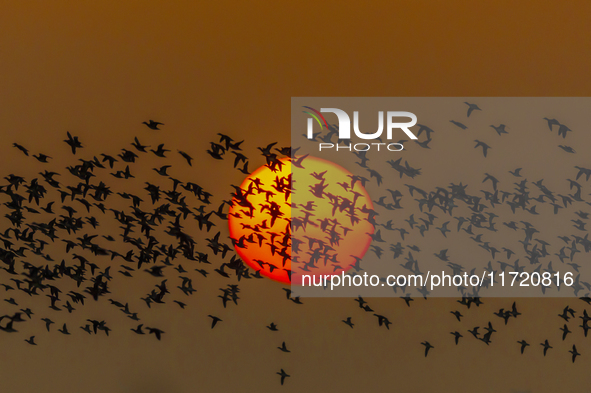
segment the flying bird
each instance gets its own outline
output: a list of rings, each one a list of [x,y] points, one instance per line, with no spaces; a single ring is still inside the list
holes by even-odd
[[[523,354],[526,347],[530,345],[531,344],[528,344],[525,340],[521,340],[517,342],[521,345],[520,350],[521,354]]]
[[[81,148],[83,147],[77,136],[73,137],[72,136],[68,130],[67,135],[68,139],[64,140],[71,148],[73,154],[76,154],[76,149]]]
[[[554,348],[550,346],[548,341],[546,338],[545,342],[540,344],[540,345],[544,347],[544,352],[543,350],[544,356],[546,356],[547,350],[552,348]]]
[[[568,352],[572,354],[572,361],[574,364],[576,357],[580,355],[577,350],[575,345],[573,344],[572,350],[571,350]]]
[[[153,130],[159,130],[161,129],[157,127],[160,125],[164,125],[163,123],[157,122],[153,120],[148,120],[150,121],[141,123],[147,125],[147,127]]]
[[[281,376],[281,385],[285,384],[284,383],[284,381],[286,377],[290,377],[290,375],[288,375],[282,368],[280,372],[277,372],[277,374]]]
[[[223,320],[217,317],[212,315],[208,315],[212,320],[211,329],[213,329],[216,325],[217,323],[222,321]]]
[[[487,157],[487,153],[488,151],[491,147],[485,143],[478,140],[475,140],[476,144],[475,148],[482,147],[483,151],[484,158],[485,157]]]
[[[433,348],[435,348],[427,341],[423,341],[425,342],[420,343],[425,346],[425,357],[427,356],[430,349]]]
[[[280,347],[276,347],[279,349],[284,352],[288,353],[290,352],[287,348],[284,340],[282,344]]]
[[[352,318],[348,316],[346,320],[343,320],[341,321],[350,327],[353,328],[354,326],[354,325],[351,320]]]
[[[470,117],[471,113],[475,110],[482,110],[475,104],[473,104],[466,102],[465,103],[467,106],[468,104],[467,117]]]
[[[27,149],[21,145],[17,143],[13,143],[13,146],[17,148],[23,152],[26,156],[29,156],[29,152],[28,149]]]

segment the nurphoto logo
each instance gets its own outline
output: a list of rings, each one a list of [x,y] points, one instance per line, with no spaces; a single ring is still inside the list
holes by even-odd
[[[319,143],[319,151],[326,149],[346,150],[365,151],[370,150],[373,146],[379,151],[381,146],[385,146],[388,151],[400,151],[404,149],[403,144],[399,143],[387,143],[380,142],[351,144],[346,142],[351,139],[351,121],[349,115],[343,110],[336,108],[321,108],[320,111],[308,106],[303,106],[306,110],[302,111],[310,116],[307,120],[307,131],[306,135],[308,140],[315,140],[318,134],[314,135],[314,121],[318,124],[321,130],[327,129],[331,135],[333,133],[338,133],[338,141],[345,141],[346,145],[342,146],[336,144],[324,142]],[[410,139],[416,140],[418,139],[409,128],[413,126],[417,123],[417,119],[416,115],[410,112],[402,111],[387,111],[385,116],[386,118],[386,139],[391,140],[393,136],[393,130],[398,129],[402,130]],[[359,130],[359,111],[353,111],[353,131],[358,138],[365,140],[375,140],[380,138],[384,130],[384,111],[378,111],[378,130],[372,133],[364,133]],[[336,115],[338,120],[338,127],[331,127],[322,113],[331,113]],[[407,117],[410,121],[402,122],[394,120]]]

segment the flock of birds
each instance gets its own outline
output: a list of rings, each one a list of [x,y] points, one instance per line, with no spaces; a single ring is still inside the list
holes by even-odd
[[[59,321],[60,311],[72,313],[87,302],[108,300],[111,305],[121,310],[135,325],[128,330],[139,335],[151,334],[159,341],[166,334],[160,327],[142,325],[139,310],[131,310],[128,301],[109,298],[110,288],[119,280],[147,274],[160,281],[142,298],[147,308],[171,302],[183,310],[187,305],[176,295],[192,296],[195,292],[193,274],[205,277],[212,273],[229,282],[220,296],[224,308],[228,302],[238,303],[240,280],[262,278],[261,269],[273,269],[265,264],[260,270],[248,268],[234,253],[234,248],[256,240],[256,235],[223,241],[224,230],[209,232],[220,222],[228,219],[228,208],[238,202],[246,214],[254,214],[243,191],[236,185],[230,198],[211,208],[214,196],[197,183],[179,180],[167,173],[171,166],[165,162],[172,152],[163,143],[155,147],[143,145],[138,138],[118,153],[79,158],[85,145],[68,131],[66,141],[77,161],[60,174],[51,169],[52,157],[43,153],[32,154],[24,144],[14,143],[14,147],[44,168],[38,177],[27,179],[16,174],[7,175],[0,191],[6,226],[0,233],[0,284],[5,290],[4,304],[11,309],[0,317],[0,331],[16,334],[19,325],[38,317],[47,331],[55,330],[64,335],[74,334],[72,328]],[[562,236],[563,245],[555,255],[550,252],[551,244],[538,237],[540,231],[527,221],[517,222],[509,220],[502,224],[509,230],[523,234],[522,244],[525,257],[538,271],[553,272],[552,261],[555,257],[578,273],[577,255],[591,250],[586,227],[589,214],[583,209],[591,203],[584,198],[580,178],[590,179],[591,169],[577,167],[569,186],[573,193],[559,194],[538,182],[518,181],[512,190],[502,190],[496,177],[487,173],[483,182],[490,182],[491,189],[483,191],[484,196],[471,195],[461,183],[426,191],[409,183],[421,174],[421,170],[399,160],[388,163],[401,178],[408,177],[407,192],[388,190],[390,194],[375,200],[376,211],[341,197],[334,197],[335,209],[348,209],[377,226],[370,251],[380,258],[388,253],[381,246],[385,232],[398,232],[401,241],[390,243],[391,260],[406,255],[403,269],[421,273],[413,253],[420,253],[420,247],[402,243],[411,232],[423,235],[433,226],[444,236],[450,231],[451,219],[437,225],[434,209],[451,216],[453,211],[469,208],[469,216],[455,216],[457,233],[462,231],[494,258],[502,253],[509,259],[517,253],[507,247],[496,246],[486,240],[487,231],[497,232],[494,207],[505,206],[537,215],[536,205],[549,204],[555,214],[574,205],[578,206],[574,227],[577,233]],[[207,153],[213,160],[225,160],[228,152],[236,169],[247,175],[249,161],[238,142],[220,133],[220,141],[211,142]],[[282,158],[292,157],[292,163],[304,168],[305,160],[290,147],[279,148],[272,143],[259,149],[268,167],[275,171],[282,163]],[[316,263],[334,257],[328,246],[331,234],[310,243],[310,258],[290,262],[303,269],[314,269]],[[408,195],[416,201],[421,213],[409,215],[404,226],[395,229],[392,221],[380,222],[379,211],[404,211],[402,205]],[[143,189],[133,182],[135,169],[148,156],[163,163],[152,168],[167,186],[145,181]],[[577,311],[567,306],[559,316],[566,322],[560,329],[564,341],[574,327],[567,324],[572,319],[582,319],[581,327],[587,337],[590,318],[586,310]],[[466,333],[489,346],[496,331],[490,321],[485,325],[451,333],[457,345]],[[370,158],[365,152],[356,152],[358,165],[369,174],[352,181],[366,182],[374,178],[380,187],[386,178],[369,166]],[[115,328],[106,321],[89,318],[79,328],[87,334],[107,334]],[[364,311],[376,318],[377,325],[389,329],[393,321],[373,308],[360,295],[355,300]],[[578,276],[571,290],[585,303],[591,304],[591,285]],[[467,310],[484,302],[478,294],[459,287],[461,299],[457,302]],[[495,313],[507,325],[509,320],[521,316],[515,303]],[[495,268],[524,271],[518,260],[490,264],[485,268],[496,273]],[[463,266],[450,260],[446,249],[435,254],[452,272],[463,272]],[[286,249],[294,247],[289,228],[278,228],[277,241]],[[205,248],[200,247],[186,226],[195,225],[207,235]],[[417,124],[419,136],[424,133],[428,138],[415,143],[428,150],[434,129]],[[556,126],[561,137],[565,138],[570,129],[555,119],[544,119],[552,132]],[[292,220],[305,219],[308,225],[322,225],[312,210],[303,217],[293,216]],[[283,179],[276,184],[276,192],[291,193],[291,179]],[[119,234],[101,232],[100,227],[113,220],[118,224]],[[333,125],[325,135],[314,135],[319,140],[338,142]],[[25,292],[28,296],[26,304],[36,303],[34,309],[20,305],[13,294]],[[403,292],[402,298],[409,307],[414,299],[407,288],[394,288]],[[152,120],[143,123],[151,130],[159,130],[164,124]],[[176,150],[189,167],[194,159],[187,152]],[[428,341],[422,341],[425,356],[437,348]],[[509,131],[502,124],[492,126],[500,137]],[[477,148],[482,146],[484,157],[493,148],[477,139]],[[354,317],[348,315],[342,322],[351,329],[355,327]],[[569,351],[573,363],[580,354],[574,343]],[[212,330],[223,320],[214,315],[209,315]],[[468,103],[468,117],[481,110],[477,105]],[[551,347],[550,338],[541,343],[544,357]],[[530,343],[520,340],[516,349],[523,354]],[[180,283],[175,289],[170,283],[173,269]],[[282,367],[278,373],[282,385],[289,376]],[[290,297],[290,288],[284,288],[291,303],[303,304],[300,299]],[[450,310],[460,323],[464,311]],[[31,345],[38,345],[35,335],[24,340]],[[522,177],[520,167],[510,173],[517,179]],[[130,183],[134,191],[115,192]],[[559,145],[568,154],[576,153],[572,147]],[[357,260],[351,267],[357,272],[363,269]],[[278,350],[290,353],[284,340]],[[266,327],[273,332],[279,329],[274,322]],[[454,119],[453,124],[464,129],[468,127]],[[48,250],[63,246],[57,254]],[[426,297],[426,288],[417,291]],[[338,229],[326,225],[327,232]]]
[[[119,154],[102,154],[89,159],[79,158],[78,163],[66,167],[72,181],[63,178],[61,173],[47,169],[38,173],[40,177],[28,180],[14,173],[3,178],[8,182],[0,187],[8,227],[0,231],[1,284],[8,296],[4,301],[18,310],[0,316],[0,330],[6,333],[18,333],[18,325],[47,312],[22,306],[13,294],[22,291],[42,305],[45,300],[53,315],[41,315],[39,319],[49,333],[58,325],[57,332],[66,335],[76,334],[72,328],[56,319],[63,310],[72,313],[91,299],[97,301],[105,299],[137,324],[128,330],[138,335],[151,335],[161,341],[166,333],[162,328],[141,323],[141,311],[130,309],[129,302],[108,298],[117,277],[130,278],[146,273],[160,280],[150,292],[141,297],[147,308],[170,302],[184,310],[187,305],[172,290],[189,297],[195,293],[193,273],[206,278],[212,273],[234,281],[221,289],[220,297],[224,309],[230,301],[238,305],[240,280],[262,278],[259,271],[253,272],[234,254],[232,245],[221,238],[224,228],[212,235],[208,235],[206,248],[198,248],[194,236],[185,230],[185,226],[197,225],[199,231],[209,232],[220,224],[213,218],[226,221],[231,200],[222,201],[219,207],[211,209],[213,195],[194,182],[184,182],[167,174],[172,165],[160,165],[152,169],[170,186],[163,187],[155,182],[145,182],[144,190],[138,192],[133,167],[148,154],[159,160],[169,158],[170,150],[160,143],[155,149],[143,144],[135,136],[130,148],[123,148]],[[212,142],[208,154],[219,160],[228,150],[235,154],[235,164],[242,173],[248,174],[248,159],[241,153],[240,142],[234,142],[229,136],[221,134],[219,143]],[[79,328],[87,334],[109,334],[113,329],[107,321],[89,318]],[[50,166],[52,157],[43,153],[33,154],[23,144],[13,143],[14,147],[46,167]],[[65,141],[76,158],[85,145],[68,131]],[[119,236],[110,231],[100,233],[100,229],[111,219],[119,225]],[[168,272],[175,269],[181,284],[174,288],[170,283]],[[163,123],[151,120],[143,123],[151,130],[159,130]],[[178,149],[178,154],[192,167],[193,158],[187,153]],[[212,330],[223,320],[217,316],[209,314]],[[114,191],[124,188],[121,181],[131,184],[134,191]],[[34,334],[24,341],[31,345],[39,345]],[[289,156],[291,148],[276,149],[283,156]],[[282,369],[279,373],[282,385],[289,375]],[[266,327],[272,331],[279,331],[275,322]],[[290,353],[284,341],[279,350]],[[109,178],[119,182],[112,189]],[[118,209],[121,202],[127,205]],[[50,252],[57,246],[58,252]],[[68,290],[73,285],[78,289]],[[187,263],[196,265],[189,268]]]
[[[351,183],[338,183],[343,189],[338,198],[323,191],[330,181],[317,173],[310,174],[319,181],[312,186],[297,209],[292,209],[292,220],[322,226],[321,213],[316,219],[314,210],[305,205],[309,198],[329,198],[334,210],[348,211],[352,221],[325,226],[325,237],[312,239],[317,245],[302,253],[296,253],[300,259],[293,260],[292,271],[313,271],[319,264],[346,258],[333,249],[333,238],[343,236],[359,220],[369,220],[376,228],[367,256],[361,264],[358,258],[349,267],[351,276],[363,271],[371,272],[373,261],[387,261],[389,274],[397,268],[410,274],[424,275],[428,267],[444,268],[451,274],[475,273],[477,267],[463,265],[453,260],[453,250],[445,248],[419,259],[421,252],[430,247],[428,241],[418,245],[413,242],[441,237],[448,239],[449,233],[454,232],[464,236],[463,244],[470,242],[484,250],[484,265],[480,267],[487,273],[483,285],[472,287],[458,286],[457,290],[462,298],[459,303],[468,308],[482,304],[481,295],[494,284],[498,285],[498,272],[550,274],[570,272],[573,278],[572,283],[556,285],[556,281],[531,287],[540,296],[561,292],[591,305],[591,283],[585,280],[584,269],[588,268],[582,255],[591,252],[587,229],[591,199],[585,197],[583,181],[590,181],[591,169],[576,164],[565,181],[569,192],[558,192],[545,185],[543,180],[529,181],[523,176],[524,168],[519,167],[509,171],[509,181],[492,173],[484,173],[482,183],[489,185],[476,194],[469,191],[467,184],[434,185],[431,189],[417,187],[415,180],[421,176],[423,170],[411,164],[412,154],[403,164],[403,158],[389,160],[383,165],[385,154],[368,151],[351,151],[356,157],[357,170],[351,177]],[[315,150],[318,142],[348,145],[350,140],[338,140],[338,126],[334,124],[315,134],[307,152]],[[543,117],[534,132],[557,131],[559,140],[565,140],[572,130],[557,119]],[[419,123],[415,128],[419,141],[402,140],[397,143],[416,145],[423,149],[431,149],[435,129]],[[375,210],[356,205],[357,196],[352,187],[356,181],[373,188]],[[480,124],[467,126],[465,121],[451,120],[452,125],[462,130],[476,129],[480,133],[491,127],[499,139],[510,133],[507,125],[499,123],[484,127]],[[556,215],[570,223],[571,232],[559,235],[560,244],[548,241],[546,232],[556,225]],[[569,306],[559,316],[567,322],[577,314],[582,322],[578,326],[586,337],[589,329],[589,317],[586,310],[576,311]],[[465,330],[472,336],[488,345],[495,330],[490,320],[485,326]],[[394,291],[401,291],[403,300],[410,306],[412,290],[426,298],[433,293],[425,286],[416,289],[393,286]],[[377,313],[359,296],[359,306],[376,317],[379,326],[389,327],[392,322],[384,315]],[[517,250],[509,244],[496,244],[491,236],[502,230],[521,246]],[[514,301],[512,306],[494,313],[505,322],[520,315]],[[523,218],[544,214],[552,226],[540,227]],[[486,163],[494,146],[477,138],[475,148],[481,148]],[[482,110],[477,104],[466,102],[466,119]],[[557,148],[569,154],[575,154],[575,148],[560,143]],[[573,343],[569,351],[573,363],[580,354]],[[392,174],[382,172],[390,167],[402,182],[391,182]],[[563,342],[571,331],[568,324],[561,327]],[[551,347],[548,339],[541,343],[544,356]],[[522,355],[529,343],[521,339],[518,343]],[[424,341],[425,357],[434,346],[428,341]],[[463,332],[453,331],[453,335],[457,345]],[[452,311],[459,322],[463,316],[459,310]],[[294,176],[306,176],[305,171],[294,170]],[[395,265],[391,261],[404,257],[405,262]],[[352,317],[342,321],[353,328]],[[293,242],[300,241],[294,226]],[[402,221],[399,213],[412,212]],[[335,273],[344,267],[334,262]],[[402,183],[406,189],[392,189]],[[347,161],[349,156],[333,155]],[[299,138],[297,142],[306,143],[305,139]],[[510,188],[502,188],[502,184],[509,184]],[[517,285],[523,280],[518,275]],[[416,206],[407,206],[414,201]]]
[[[591,246],[586,227],[589,214],[585,209],[591,204],[584,196],[582,180],[588,181],[591,176],[591,169],[576,165],[571,178],[567,180],[570,193],[560,193],[552,190],[540,180],[530,182],[522,176],[522,167],[508,171],[515,180],[509,182],[512,188],[501,188],[502,180],[490,173],[484,173],[482,182],[490,185],[476,194],[469,192],[467,183],[436,186],[431,189],[418,188],[412,181],[421,175],[421,169],[399,159],[385,162],[401,177],[411,180],[403,183],[407,190],[386,188],[387,195],[379,195],[385,179],[392,175],[383,173],[383,157],[365,151],[351,152],[358,157],[359,172],[367,171],[368,175],[352,175],[350,184],[336,183],[344,189],[338,197],[322,191],[329,183],[321,175],[312,174],[319,182],[310,187],[315,199],[329,197],[334,210],[347,211],[352,220],[349,226],[341,222],[336,226],[328,226],[325,239],[312,239],[318,243],[316,250],[325,261],[349,256],[340,256],[326,244],[334,245],[335,231],[337,240],[361,219],[370,221],[375,227],[370,252],[376,262],[389,251],[383,247],[388,244],[394,260],[406,254],[405,263],[399,264],[406,273],[424,275],[425,268],[421,269],[415,254],[421,251],[420,246],[409,244],[409,238],[418,233],[423,238],[431,234],[432,227],[446,239],[452,230],[465,237],[461,241],[473,242],[486,251],[490,259],[483,269],[486,273],[483,284],[470,288],[461,285],[457,288],[462,296],[478,297],[483,289],[491,289],[498,272],[512,271],[524,279],[534,274],[549,277],[560,273],[559,280],[545,281],[530,288],[540,294],[555,293],[565,286],[565,273],[572,274],[572,285],[566,285],[575,297],[589,297],[591,286],[580,273],[586,268],[575,261],[578,254],[591,251]],[[561,211],[575,210],[570,217],[562,213],[559,218],[568,217],[575,233],[561,234],[559,246],[544,239],[540,228],[523,218],[539,216],[544,205],[549,205],[555,216]],[[439,268],[438,262],[444,262],[452,274],[462,274],[470,268],[454,262],[447,248],[432,254],[437,258],[424,262],[429,267]],[[371,184],[373,178],[378,188],[373,192],[375,209],[356,205],[358,194],[353,189],[354,183]],[[509,244],[499,245],[487,237],[501,230],[500,225],[517,234],[522,232],[523,236],[519,241],[523,250],[511,248]],[[313,226],[322,223],[318,218],[315,222],[313,210],[301,206],[293,212],[292,222],[311,222]],[[415,141],[420,147],[429,149],[434,129],[417,123],[417,135],[426,134],[426,139]],[[338,133],[338,126],[328,126],[327,133],[314,134],[315,141],[333,142]],[[550,130],[557,126],[560,136],[565,138],[570,128],[555,119],[544,118]],[[319,258],[309,258],[300,263],[300,270],[309,271]],[[404,210],[413,212],[405,220],[405,225],[395,227],[394,222],[402,223],[398,214]],[[493,125],[499,136],[507,133],[505,124]],[[468,106],[467,117],[480,108],[475,104],[465,102]],[[415,208],[401,205],[409,200],[408,195],[417,202]],[[431,293],[424,285],[418,292],[425,297]],[[524,260],[535,269],[526,275]],[[555,256],[562,264],[559,269],[552,262]],[[562,150],[575,152],[572,148],[560,144]],[[357,261],[353,266],[357,272],[363,270]],[[467,129],[463,123],[452,120],[455,125]],[[499,255],[506,255],[506,261],[500,260]],[[337,139],[335,143],[351,143]],[[441,218],[437,211],[450,218]],[[484,156],[490,147],[487,143]],[[396,241],[395,231],[401,241]],[[404,139],[397,143],[409,143]],[[498,218],[506,219],[499,224]],[[342,268],[337,263],[335,269]],[[476,267],[470,273],[475,274]],[[294,229],[294,240],[297,234]]]

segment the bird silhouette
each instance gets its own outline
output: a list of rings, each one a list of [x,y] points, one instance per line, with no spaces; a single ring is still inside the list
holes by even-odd
[[[283,385],[286,377],[290,377],[282,368],[279,373],[278,371],[277,374],[281,376],[281,385]]]
[[[471,113],[475,110],[482,110],[475,104],[473,104],[466,102],[465,103],[467,106],[468,104],[467,117],[470,117]]]
[[[30,338],[25,340],[25,341],[31,345],[37,345],[34,340],[35,338],[35,336],[30,336]],[[574,362],[574,357],[573,360]]]
[[[428,354],[430,349],[434,348],[428,341],[424,341],[424,342],[420,343],[425,346],[425,356],[426,358]]]
[[[289,353],[290,352],[287,348],[285,342],[285,340],[280,347],[277,348],[279,349],[283,352]]]
[[[354,326],[354,325],[351,320],[352,318],[348,316],[346,320],[343,320],[341,321],[350,327],[353,328]]]
[[[455,343],[457,346],[459,342],[459,338],[463,337],[459,332],[455,331],[450,333],[453,335],[454,335],[455,339]]]
[[[80,141],[79,143],[78,137],[72,137],[72,136],[69,131],[67,134],[68,139],[64,141],[71,147],[72,153],[72,154],[76,154],[76,149],[82,148],[83,147],[81,143]]]
[[[217,317],[212,315],[208,315],[212,320],[211,329],[213,329],[216,325],[217,323],[222,321],[221,319]]]
[[[157,339],[158,340],[160,341],[162,336],[165,332],[157,328],[146,327],[147,331],[148,329],[149,334],[154,334]],[[139,327],[138,325],[138,329],[140,329],[142,325],[140,325]],[[140,333],[138,334],[142,334],[144,333]]]
[[[572,354],[572,361],[574,364],[576,357],[580,355],[577,350],[575,345],[573,344],[572,350],[571,350],[568,352]]]
[[[153,130],[159,130],[161,129],[157,127],[160,125],[164,125],[163,123],[157,122],[153,120],[149,120],[149,122],[145,122],[141,123],[144,124],[149,128]]]
[[[475,148],[482,147],[484,157],[487,157],[488,150],[491,148],[490,146],[483,142],[478,140],[475,140],[476,144]]]
[[[521,340],[517,342],[521,345],[520,350],[521,354],[523,354],[526,347],[530,345],[531,344],[528,344],[525,340]]]
[[[544,347],[544,352],[543,350],[544,356],[546,356],[547,350],[552,348],[549,344],[547,339],[546,338],[545,342],[540,344],[541,345]]]

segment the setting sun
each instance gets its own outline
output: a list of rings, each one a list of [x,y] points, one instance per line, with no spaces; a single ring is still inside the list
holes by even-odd
[[[299,283],[298,276],[302,274],[318,275],[337,274],[355,267],[356,261],[363,257],[369,246],[374,229],[367,212],[373,209],[372,202],[362,184],[362,180],[334,163],[314,157],[301,157],[301,166],[293,168],[289,158],[279,160],[280,164],[260,167],[246,178],[234,195],[229,217],[229,227],[236,251],[247,264],[262,275],[283,283]]]

